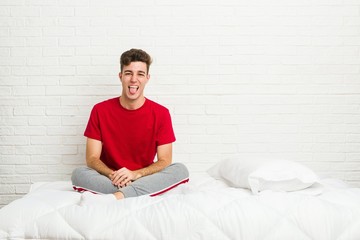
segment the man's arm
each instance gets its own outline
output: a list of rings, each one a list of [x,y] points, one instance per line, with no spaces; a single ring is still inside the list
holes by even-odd
[[[114,171],[106,166],[100,159],[102,148],[102,142],[94,139],[88,138],[87,137],[86,150],[86,160],[87,166],[97,171],[101,174],[104,175],[109,178]]]
[[[139,178],[149,175],[153,174],[162,170],[168,166],[172,163],[172,143],[167,144],[163,145],[157,147],[157,161],[150,165],[150,166],[140,169],[132,171],[129,170],[125,168],[122,168],[112,174],[111,180],[113,181],[113,184],[121,187],[126,186],[133,181]]]
[[[140,169],[136,171],[134,171],[138,174],[138,178],[149,175],[161,171],[172,163],[172,143],[163,145],[157,147],[157,161],[145,168]]]

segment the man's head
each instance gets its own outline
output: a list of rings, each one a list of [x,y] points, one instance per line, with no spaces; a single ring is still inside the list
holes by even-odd
[[[151,58],[145,51],[138,49],[132,49],[123,53],[120,60],[121,66],[121,70],[119,76],[122,85],[122,89],[121,102],[122,106],[128,109],[136,109],[143,105],[145,99],[144,94],[144,90],[146,85],[150,78],[149,69],[151,62]]]
[[[123,70],[124,66],[126,66],[130,65],[131,62],[143,62],[146,64],[147,68],[147,74],[149,73],[149,69],[152,62],[152,60],[149,54],[144,51],[140,49],[130,49],[122,54],[120,60],[121,73]]]

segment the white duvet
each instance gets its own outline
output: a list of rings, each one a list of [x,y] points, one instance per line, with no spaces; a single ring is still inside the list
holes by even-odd
[[[347,187],[331,182],[323,182],[322,186],[314,187],[304,191],[287,193],[281,192],[264,191],[257,195],[253,195],[249,190],[229,187],[224,183],[207,176],[191,177],[189,182],[161,196],[153,197],[145,196],[117,201],[108,205],[100,205],[79,206],[81,194],[73,191],[70,182],[37,183],[33,185],[30,193],[22,198],[11,203],[0,210],[0,239],[133,239],[137,240],[150,239],[200,239],[213,240],[229,239],[294,240],[298,239],[305,240],[309,239],[318,240],[360,240],[360,189]]]

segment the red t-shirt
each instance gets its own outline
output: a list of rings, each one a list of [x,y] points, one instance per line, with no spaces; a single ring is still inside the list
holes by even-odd
[[[138,109],[134,110],[128,110],[122,107],[117,96],[117,98],[110,99],[97,104],[93,107],[84,135],[89,138],[98,140],[102,142],[102,151],[100,159],[111,169],[116,170],[125,167],[131,170],[136,170],[148,166],[153,163],[157,150],[157,146],[174,142],[175,138],[170,115],[168,109],[146,98],[144,105]]]

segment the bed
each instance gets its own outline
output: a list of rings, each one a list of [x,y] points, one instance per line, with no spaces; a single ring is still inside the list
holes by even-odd
[[[70,182],[46,182],[33,184],[28,194],[0,209],[0,239],[208,239],[246,239],[277,240],[281,239],[304,240],[310,239],[321,240],[360,240],[360,189],[351,187],[339,180],[318,178],[315,174],[304,174],[304,169],[291,169],[282,163],[269,166],[248,164],[238,164],[233,161],[223,161],[203,173],[191,174],[189,183],[181,185],[162,195],[154,197],[144,196],[117,201],[110,204],[79,205],[81,194],[73,190]]]

